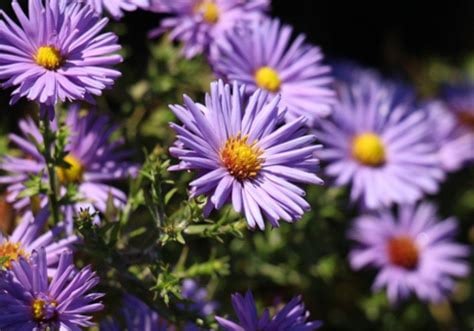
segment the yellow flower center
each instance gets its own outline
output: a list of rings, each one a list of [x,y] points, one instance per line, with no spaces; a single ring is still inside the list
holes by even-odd
[[[468,128],[473,131],[474,131],[474,112],[466,111],[464,112],[462,112],[458,113],[458,119],[460,123]]]
[[[64,159],[65,162],[69,164],[69,168],[59,167],[56,168],[56,173],[59,179],[62,184],[76,183],[80,183],[83,179],[83,175],[85,170],[83,165],[81,163],[76,157],[69,153]]]
[[[256,141],[252,144],[247,143],[248,136],[241,137],[240,133],[235,137],[229,138],[221,149],[220,154],[221,163],[226,167],[230,174],[239,180],[244,180],[256,177],[261,168],[262,160],[261,158],[262,152],[256,145]]]
[[[278,92],[281,86],[281,80],[277,71],[272,68],[268,66],[264,66],[266,67],[262,67],[255,72],[255,81],[258,87],[265,89],[273,93]]]
[[[202,13],[204,21],[211,24],[215,24],[219,20],[220,12],[219,8],[215,2],[211,0],[206,0],[197,5],[196,10],[198,13]]]
[[[364,133],[357,136],[353,139],[352,146],[352,156],[359,162],[364,165],[375,167],[380,166],[384,164],[386,160],[386,156],[384,144],[379,136],[373,133]]]
[[[55,314],[54,310],[57,306],[58,305],[56,301],[52,300],[45,300],[36,298],[32,303],[32,308],[33,318],[37,321],[45,321],[49,320],[53,318]]]
[[[49,70],[57,70],[62,64],[63,60],[60,53],[57,49],[52,46],[43,46],[38,48],[37,52],[34,58],[37,64]]]
[[[417,246],[415,242],[410,238],[406,236],[399,236],[391,239],[387,246],[389,258],[390,262],[398,266],[402,267],[406,269],[414,269],[418,265],[419,257],[419,251]]]
[[[29,256],[22,248],[20,243],[14,243],[7,241],[2,244],[0,244],[0,258],[6,258],[6,259],[0,266],[1,267],[9,269],[11,268],[11,263],[18,260],[21,257],[25,258],[25,259],[29,257]]]

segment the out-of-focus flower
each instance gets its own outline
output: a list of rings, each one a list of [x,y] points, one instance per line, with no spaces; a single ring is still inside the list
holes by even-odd
[[[314,144],[314,135],[306,135],[305,118],[301,117],[282,126],[278,126],[286,112],[279,109],[280,96],[270,97],[266,91],[258,89],[247,101],[244,95],[245,87],[235,84],[231,87],[220,82],[211,83],[211,94],[207,95],[205,105],[196,103],[185,95],[185,107],[176,105],[170,107],[184,125],[182,126],[172,123],[171,127],[177,132],[177,142],[170,150],[172,155],[179,158],[181,162],[169,170],[196,170],[201,174],[199,178],[190,183],[192,197],[204,194],[209,197],[205,211],[207,215],[214,208],[219,209],[230,200],[236,212],[243,212],[250,228],[265,229],[264,216],[275,227],[279,226],[280,218],[290,223],[300,219],[310,206],[303,197],[306,192],[293,183],[322,184],[322,180],[315,174],[319,163],[313,152],[322,147]]]
[[[440,222],[434,206],[424,202],[418,206],[405,205],[400,207],[398,215],[394,215],[390,210],[385,210],[359,217],[350,231],[348,236],[358,244],[352,251],[349,258],[353,269],[359,269],[367,266],[376,267],[379,271],[373,286],[374,290],[386,289],[389,300],[394,303],[406,298],[414,292],[422,301],[435,302],[442,301],[454,286],[453,277],[465,277],[469,271],[468,263],[464,260],[469,254],[469,247],[455,243],[453,239],[457,226],[456,220],[451,218]]]
[[[123,307],[120,311],[124,320],[124,323],[127,331],[161,331],[174,330],[174,328],[165,320],[158,315],[158,313],[153,310],[143,302],[134,296],[126,294],[123,300]],[[100,323],[100,331],[116,331],[125,330],[120,325],[117,318],[108,318]]]
[[[155,0],[150,7],[150,10],[167,13],[171,16],[163,20],[160,27],[150,32],[150,37],[155,37],[169,31],[169,37],[173,40],[181,41],[184,45],[183,52],[186,57],[190,58],[202,53],[207,53],[211,44],[224,36],[227,31],[232,31],[233,28],[240,25],[244,26],[261,20],[263,16],[264,3],[260,1],[224,0]]]
[[[133,11],[139,8],[147,8],[151,5],[149,0],[83,0],[87,3],[94,9],[97,13],[102,14],[105,10],[110,13],[110,15],[116,19],[119,19],[123,17],[125,11]]]
[[[464,128],[457,116],[447,108],[446,104],[441,101],[432,101],[425,106],[428,112],[432,130],[432,136],[437,146],[441,164],[444,170],[449,172],[459,170],[465,164],[470,161],[474,160],[474,130],[470,133],[468,128]]]
[[[323,324],[318,321],[308,321],[310,314],[305,308],[304,304],[301,297],[295,297],[272,317],[267,308],[259,318],[254,299],[252,294],[249,290],[244,297],[239,293],[232,295],[232,304],[238,319],[238,323],[216,316],[216,319],[220,326],[229,331],[254,331],[293,330],[308,331],[317,329]]]
[[[22,257],[13,263],[10,271],[5,271],[0,274],[0,291],[2,299],[0,303],[0,329],[7,331],[20,330],[77,330],[95,325],[91,321],[93,313],[102,310],[103,305],[97,301],[104,295],[88,292],[99,283],[99,279],[91,269],[90,266],[78,271],[73,264],[71,252],[65,252],[61,255],[57,270],[51,279],[48,278],[47,269],[47,257],[44,248],[33,252],[29,261]]]
[[[77,107],[71,107],[67,115],[66,124],[71,133],[66,148],[68,155],[63,159],[70,167],[59,167],[55,170],[62,187],[63,193],[65,193],[65,187],[70,184],[77,184],[79,201],[70,208],[65,208],[66,220],[72,220],[74,213],[88,208],[92,211],[98,210],[102,212],[106,211],[108,202],[112,201],[116,208],[121,208],[126,200],[126,195],[120,190],[108,184],[109,181],[122,180],[136,174],[137,168],[127,161],[130,151],[120,149],[123,143],[120,139],[110,143],[110,138],[116,127],[109,125],[107,117],[90,112],[86,115],[81,114]],[[45,160],[34,145],[43,143],[43,139],[38,128],[32,119],[21,120],[19,125],[24,137],[12,134],[10,136],[11,141],[25,154],[21,157],[7,155],[0,161],[0,169],[7,171],[7,175],[0,178],[0,183],[7,184],[8,202],[14,202],[15,209],[23,209],[31,204],[31,199],[18,197],[24,189],[24,183],[30,176],[46,172]],[[41,207],[46,203],[46,196],[41,201]],[[69,230],[73,223],[68,223]]]
[[[187,279],[183,281],[182,288],[182,294],[183,298],[189,301],[189,304],[184,305],[182,308],[186,311],[191,312],[200,316],[205,317],[213,314],[218,306],[216,302],[212,301],[209,301],[208,296],[207,290],[199,286],[199,285],[195,280],[191,279]],[[192,323],[187,323],[184,328],[185,331],[194,331],[201,330],[199,327]]]
[[[0,233],[0,259],[6,258],[2,266],[0,263],[0,267],[11,268],[12,263],[22,257],[28,261],[33,251],[38,249],[43,246],[46,252],[48,271],[50,275],[59,261],[59,257],[64,251],[73,249],[73,245],[79,242],[79,238],[74,235],[69,235],[64,238],[65,232],[65,228],[64,224],[58,224],[49,231],[43,232],[48,219],[49,213],[47,207],[44,207],[35,217],[31,211],[26,211],[20,224],[16,227],[11,236],[5,236]]]
[[[1,13],[0,28],[0,79],[4,81],[3,87],[15,87],[12,96],[11,103],[15,103],[19,98],[25,97],[51,107],[60,101],[88,100],[93,101],[92,96],[101,94],[104,89],[112,86],[116,78],[120,76],[120,72],[111,67],[122,61],[122,57],[114,53],[120,49],[115,34],[101,32],[109,20],[101,19],[90,7],[76,1],[49,0],[43,6],[43,0],[28,0],[28,18],[21,8],[19,2],[13,0],[12,7],[19,21],[19,25],[3,12]]]
[[[335,185],[352,184],[351,197],[352,201],[360,201],[363,207],[374,209],[398,203],[413,203],[427,193],[436,193],[440,182],[444,177],[444,173],[439,163],[436,145],[431,137],[431,129],[426,111],[416,110],[413,103],[406,100],[395,86],[383,83],[377,79],[366,77],[358,81],[339,85],[340,99],[331,118],[321,120],[315,134],[325,147],[318,155],[328,163],[326,170],[327,174],[335,178]]]
[[[253,92],[259,88],[264,89],[273,94],[281,94],[281,105],[288,107],[287,119],[291,120],[301,116],[308,118],[308,125],[312,125],[319,118],[329,115],[336,100],[335,93],[331,87],[332,79],[330,75],[330,67],[322,64],[323,55],[320,49],[305,43],[305,35],[299,35],[292,42],[292,26],[282,25],[278,19],[266,19],[262,23],[253,25],[250,29],[235,30],[227,34],[225,38],[218,41],[218,48],[217,55],[211,57],[211,63],[217,75],[230,82],[235,81],[246,85],[248,92]]]

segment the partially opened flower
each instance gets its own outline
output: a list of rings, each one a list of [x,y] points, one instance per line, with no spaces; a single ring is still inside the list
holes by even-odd
[[[457,229],[457,221],[451,218],[441,222],[436,214],[436,210],[431,204],[423,203],[418,206],[405,205],[400,207],[397,215],[387,210],[361,216],[357,219],[349,233],[349,237],[357,243],[349,256],[352,267],[356,270],[368,266],[378,269],[378,274],[373,286],[374,290],[386,289],[389,300],[395,303],[414,294],[423,301],[438,302],[444,299],[453,289],[455,284],[454,277],[465,277],[470,270],[466,259],[469,255],[469,247],[454,242],[454,235]]]
[[[454,112],[450,111],[447,105],[441,101],[432,101],[425,106],[429,114],[429,118],[432,129],[432,135],[433,139],[436,144],[441,164],[445,171],[455,171],[459,169],[468,162],[474,160],[474,129],[471,133],[469,129],[462,124],[460,119]]]
[[[316,330],[323,324],[318,321],[308,321],[310,314],[305,308],[304,304],[299,296],[294,298],[271,318],[268,308],[260,317],[252,294],[249,290],[244,297],[239,293],[232,295],[232,303],[239,322],[235,322],[216,316],[216,320],[224,330],[233,331],[272,331],[276,330],[287,331],[293,330],[306,331]]]
[[[244,96],[244,87],[225,85],[221,82],[211,83],[211,94],[207,95],[205,105],[193,102],[189,97],[185,96],[185,107],[175,105],[170,107],[184,125],[170,124],[177,134],[177,142],[171,149],[171,154],[182,161],[170,170],[197,170],[200,176],[190,184],[192,197],[203,194],[209,197],[206,212],[220,208],[229,201],[237,212],[243,212],[250,228],[265,229],[264,216],[274,227],[278,226],[280,218],[290,223],[298,220],[311,207],[304,198],[305,191],[294,183],[322,184],[322,180],[314,174],[318,167],[318,161],[313,154],[321,146],[313,144],[316,137],[305,133],[306,119],[302,117],[282,126],[278,126],[286,112],[279,110],[280,97],[270,97],[268,93],[259,89],[247,100]]]
[[[152,1],[151,10],[169,13],[170,17],[164,19],[161,23],[160,27],[150,32],[150,36],[155,37],[169,31],[169,38],[183,43],[183,52],[186,57],[190,58],[202,53],[207,53],[212,43],[223,36],[226,31],[230,31],[239,24],[245,25],[260,20],[263,14],[263,3],[259,0],[259,4],[253,3],[256,1],[228,0],[156,0]]]
[[[121,149],[124,141],[118,140],[111,142],[110,138],[116,127],[110,125],[107,117],[98,115],[94,112],[90,112],[85,115],[81,113],[77,107],[71,107],[67,115],[66,124],[70,132],[69,142],[66,147],[68,154],[63,160],[70,166],[56,169],[56,173],[65,193],[65,187],[70,184],[77,184],[78,200],[72,207],[65,210],[67,220],[72,220],[73,212],[78,212],[82,209],[89,208],[91,212],[97,210],[101,212],[106,212],[108,202],[112,202],[116,208],[122,207],[126,200],[126,195],[120,190],[109,184],[109,182],[125,179],[136,174],[137,167],[127,161],[131,151]],[[14,203],[15,208],[22,209],[30,205],[32,201],[28,198],[21,198],[20,194],[25,188],[24,183],[29,177],[43,172],[46,177],[46,167],[44,158],[35,147],[35,143],[42,143],[43,139],[38,128],[32,119],[20,120],[20,129],[24,136],[10,135],[10,139],[24,154],[20,157],[6,155],[0,162],[0,169],[7,171],[7,175],[0,178],[0,183],[7,184],[8,201]],[[46,197],[41,201],[41,206],[46,205]],[[73,223],[68,223],[69,228]]]
[[[247,86],[247,92],[253,92],[259,88],[264,89],[273,94],[281,94],[281,105],[288,107],[287,119],[291,120],[301,116],[308,118],[308,124],[311,125],[321,117],[327,116],[331,112],[332,106],[335,102],[335,94],[331,86],[330,67],[322,63],[323,55],[320,49],[306,43],[304,35],[299,35],[292,41],[292,26],[282,25],[278,19],[266,19],[262,23],[253,25],[248,29],[233,30],[217,43],[219,50],[216,56],[212,57],[211,63],[217,75],[222,77],[229,82],[236,81]]]
[[[116,78],[120,76],[120,72],[111,68],[122,60],[121,56],[114,53],[120,49],[115,34],[101,32],[109,20],[100,18],[89,6],[85,6],[79,1],[48,0],[44,5],[42,0],[28,0],[28,17],[22,10],[18,1],[13,1],[12,6],[20,24],[16,23],[2,11],[0,24],[0,80],[4,80],[3,87],[15,87],[11,100],[12,104],[22,97],[53,107],[58,101],[91,100],[93,95],[100,95],[104,89],[112,86]]]
[[[139,8],[147,8],[151,5],[149,0],[85,0],[97,13],[102,14],[105,10],[110,13],[110,15],[116,19],[119,19],[123,17],[125,11],[133,11]]]
[[[78,271],[74,266],[71,253],[65,252],[61,255],[57,271],[52,278],[48,278],[46,253],[44,249],[33,252],[28,262],[24,257],[13,263],[11,271],[0,273],[0,293],[2,293],[0,303],[0,329],[5,331],[28,330],[77,330],[95,325],[91,322],[92,314],[103,309],[103,305],[98,301],[103,295],[99,293],[89,292],[98,284],[99,279],[92,270],[90,266]]]
[[[20,224],[18,225],[10,236],[0,234],[0,259],[4,259],[3,266],[0,262],[0,267],[11,268],[13,262],[18,260],[21,257],[28,260],[34,250],[44,247],[46,255],[49,274],[51,274],[58,263],[60,254],[67,250],[72,250],[75,244],[79,242],[79,238],[74,235],[65,236],[65,228],[64,224],[58,224],[48,231],[44,231],[48,219],[49,213],[47,207],[44,207],[35,217],[31,211],[26,212]]]
[[[315,134],[325,147],[318,155],[329,164],[325,167],[327,174],[335,178],[335,185],[344,185],[351,184],[351,200],[360,201],[362,206],[374,209],[398,203],[413,203],[425,194],[436,193],[444,174],[439,163],[437,148],[432,138],[427,112],[416,110],[413,104],[400,96],[399,89],[395,86],[383,83],[379,80],[366,77],[356,82],[340,85],[340,99],[331,118],[321,120]]]

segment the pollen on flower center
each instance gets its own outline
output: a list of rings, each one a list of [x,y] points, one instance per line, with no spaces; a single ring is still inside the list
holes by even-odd
[[[352,142],[352,156],[359,162],[364,165],[375,167],[380,166],[384,164],[386,160],[386,156],[384,144],[379,136],[373,133],[364,133],[355,137]]]
[[[197,13],[202,13],[203,17],[204,20],[208,23],[214,24],[215,23],[219,20],[220,12],[218,5],[213,1],[211,0],[205,0],[200,3],[196,8]]]
[[[226,167],[230,174],[239,180],[244,180],[256,177],[261,168],[262,162],[263,160],[261,159],[262,151],[257,147],[255,142],[249,145],[247,136],[242,137],[240,134],[235,137],[229,138],[221,149],[220,154],[221,163]]]
[[[85,170],[80,160],[71,154],[68,154],[63,160],[71,166],[69,168],[61,167],[56,167],[56,173],[59,179],[62,184],[76,183],[80,183],[83,179],[83,175]]]
[[[62,64],[63,60],[59,50],[52,46],[43,46],[38,48],[37,52],[34,58],[37,64],[49,70],[57,70]]]
[[[33,318],[37,321],[41,322],[42,321],[47,321],[52,319],[55,317],[56,313],[57,302],[48,298],[36,298],[32,303],[32,310]]]
[[[390,262],[398,266],[402,267],[406,269],[414,269],[418,265],[419,259],[419,251],[417,246],[413,239],[409,237],[405,236],[399,236],[391,239],[388,244],[387,247]]]
[[[281,80],[277,71],[272,68],[268,66],[264,66],[259,69],[255,72],[255,81],[257,86],[261,88],[269,91],[274,93],[279,91],[281,86]]]
[[[1,259],[5,258],[4,262],[0,266],[8,269],[11,268],[11,262],[18,260],[20,257],[27,258],[28,258],[29,255],[23,250],[20,243],[14,243],[7,241],[2,244],[0,244],[0,259]]]

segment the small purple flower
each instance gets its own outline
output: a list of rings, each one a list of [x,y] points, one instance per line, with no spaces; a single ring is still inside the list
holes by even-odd
[[[429,120],[433,129],[432,136],[436,144],[441,164],[444,170],[448,172],[456,171],[463,167],[466,163],[474,160],[474,130],[471,132],[461,124],[459,118],[447,108],[446,104],[440,101],[432,101],[425,106],[429,114]]]
[[[122,18],[124,14],[124,11],[133,11],[139,8],[147,8],[151,5],[149,0],[83,0],[87,3],[94,9],[97,13],[102,14],[104,10],[108,11],[113,18],[118,19]]]
[[[294,298],[286,305],[272,318],[267,308],[259,318],[254,299],[252,294],[249,290],[244,297],[239,293],[232,295],[232,304],[239,320],[238,323],[217,316],[215,317],[220,326],[229,331],[275,331],[273,330],[286,331],[294,330],[305,331],[316,330],[323,324],[318,321],[308,321],[310,314],[305,308],[304,304],[300,296]]]
[[[121,315],[123,316],[126,330],[133,331],[159,331],[174,330],[174,327],[170,326],[168,322],[162,318],[157,313],[136,297],[126,294],[123,300],[123,309],[121,309]],[[117,318],[108,318],[100,323],[100,331],[117,331],[124,330],[120,325]]]
[[[44,6],[42,0],[28,0],[28,18],[16,0],[11,3],[20,25],[16,23],[2,11],[0,25],[0,80],[4,81],[3,87],[15,87],[12,96],[11,103],[15,103],[21,96],[51,107],[60,101],[87,100],[92,102],[92,95],[100,95],[103,89],[111,87],[121,72],[112,69],[112,66],[122,61],[122,57],[114,53],[120,49],[116,36],[112,33],[100,33],[109,20],[99,18],[91,8],[77,1],[48,0]]]
[[[431,128],[427,119],[427,113],[421,110],[416,110],[412,102],[407,101],[398,88],[367,76],[349,84],[340,84],[339,89],[340,99],[331,118],[321,120],[315,134],[325,147],[318,155],[328,163],[326,170],[327,174],[335,178],[335,184],[340,186],[352,183],[351,196],[352,201],[360,201],[363,207],[374,209],[398,203],[413,203],[427,193],[436,193],[440,182],[444,177],[444,173],[440,166],[436,146],[431,136]]]
[[[256,1],[228,0],[156,0],[150,5],[150,10],[161,12],[166,12],[172,16],[163,20],[160,27],[150,32],[150,37],[156,37],[168,31],[171,39],[182,42],[184,45],[183,53],[188,59],[199,54],[208,52],[211,44],[216,40],[224,36],[225,32],[230,31],[238,25],[244,25],[261,20],[263,13],[263,4],[261,0]]]
[[[315,174],[319,163],[313,152],[322,147],[314,144],[314,135],[306,135],[305,118],[301,117],[280,127],[285,111],[279,109],[280,96],[270,97],[266,91],[258,90],[247,100],[244,95],[244,86],[238,86],[236,82],[232,87],[219,81],[211,84],[211,94],[207,95],[205,105],[193,102],[189,97],[184,96],[185,106],[173,105],[171,109],[184,125],[170,124],[177,134],[177,142],[169,151],[182,162],[169,170],[198,170],[200,177],[190,183],[192,198],[202,194],[209,197],[205,212],[209,213],[214,208],[218,209],[228,202],[232,202],[233,208],[238,212],[243,212],[250,228],[265,229],[264,216],[275,227],[279,226],[280,218],[291,223],[301,218],[305,211],[309,210],[310,206],[304,198],[305,191],[293,183],[322,184],[322,180]]]
[[[374,291],[385,288],[390,302],[395,303],[406,298],[412,293],[416,294],[421,300],[429,302],[437,302],[443,300],[454,287],[453,277],[465,277],[469,272],[469,265],[464,259],[469,256],[469,247],[453,242],[454,233],[457,229],[457,221],[452,218],[440,222],[433,205],[423,203],[418,206],[406,205],[399,207],[398,215],[394,215],[390,210],[384,210],[361,216],[357,219],[348,236],[358,244],[352,251],[349,257],[352,267],[357,270],[367,266],[375,267],[379,271],[373,286]]]
[[[200,316],[205,317],[214,314],[215,311],[218,305],[215,301],[209,301],[208,296],[207,290],[199,286],[199,285],[195,280],[191,279],[185,279],[182,284],[182,289],[181,289],[183,298],[190,301],[190,303],[182,306],[183,310],[196,314]],[[184,331],[198,331],[203,330],[193,323],[188,322],[184,327]]]
[[[211,63],[217,75],[222,77],[229,82],[236,81],[247,86],[247,92],[252,93],[259,88],[264,89],[274,94],[281,94],[281,104],[288,108],[287,119],[291,120],[303,115],[308,118],[308,125],[312,125],[318,118],[329,115],[336,100],[335,93],[331,87],[332,79],[330,75],[330,67],[322,64],[323,55],[320,49],[305,43],[305,35],[299,35],[292,41],[292,27],[283,24],[277,19],[267,19],[262,22],[254,25],[249,29],[235,30],[217,42],[218,48],[217,55],[211,58]]]
[[[72,250],[74,244],[79,243],[79,239],[76,235],[71,235],[61,238],[65,233],[65,228],[64,224],[58,224],[48,231],[44,232],[45,226],[48,220],[49,214],[47,208],[43,208],[35,217],[31,211],[26,212],[20,224],[16,227],[11,236],[5,236],[0,233],[0,258],[6,258],[6,261],[0,267],[10,268],[13,262],[21,258],[28,260],[34,250],[44,246],[47,260],[48,274],[51,274],[55,269],[52,267],[57,266],[61,253],[67,250]]]
[[[0,277],[0,291],[2,299],[0,301],[0,329],[5,331],[24,330],[78,330],[82,328],[93,326],[90,315],[103,309],[103,305],[97,301],[104,295],[97,293],[88,292],[99,283],[99,279],[92,270],[90,266],[78,271],[73,264],[72,254],[68,252],[63,253],[60,258],[57,271],[51,279],[48,278],[46,253],[43,248],[33,252],[29,261],[23,258],[13,263],[11,271],[1,272]]]
[[[91,212],[97,210],[105,213],[109,197],[117,209],[123,207],[126,201],[126,195],[120,190],[108,184],[108,182],[125,179],[136,174],[138,168],[126,161],[131,152],[120,149],[124,141],[119,140],[110,143],[110,138],[116,127],[109,125],[107,116],[100,116],[94,112],[90,112],[86,115],[81,114],[77,107],[71,107],[67,114],[66,125],[70,131],[69,141],[66,147],[68,154],[63,160],[71,166],[67,168],[56,168],[56,174],[62,186],[62,192],[65,193],[65,186],[72,184],[78,184],[79,201],[70,208],[65,208],[66,220],[72,220],[74,211],[78,212],[82,209],[89,208]],[[0,169],[7,171],[9,174],[0,178],[0,183],[7,184],[7,201],[13,203],[16,209],[23,209],[31,204],[30,198],[20,198],[20,193],[25,189],[24,182],[29,176],[43,172],[46,178],[46,167],[44,158],[38,151],[35,144],[44,142],[39,129],[32,119],[21,120],[19,125],[24,137],[13,134],[9,135],[11,140],[24,154],[22,157],[6,156],[0,161]],[[41,201],[41,206],[46,205],[46,197]],[[69,229],[73,224],[69,223]]]

